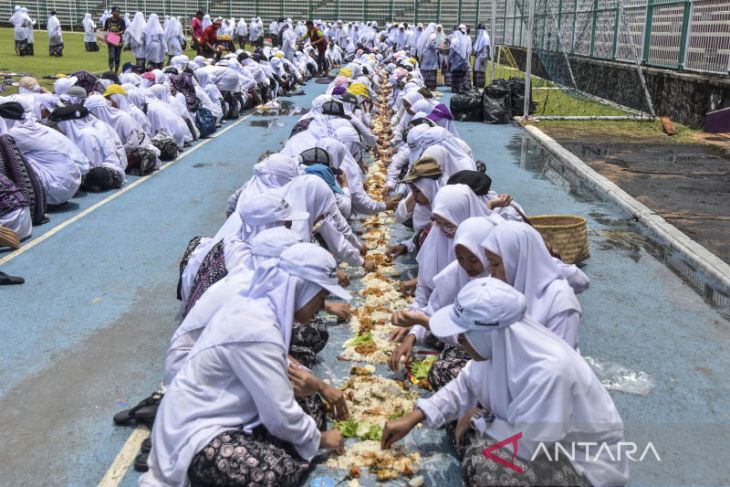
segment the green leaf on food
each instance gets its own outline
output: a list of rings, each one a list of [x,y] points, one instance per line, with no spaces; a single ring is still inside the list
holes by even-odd
[[[373,338],[371,332],[365,332],[367,333],[360,334],[355,337],[350,339],[345,342],[345,347],[353,347],[361,345],[373,344],[375,343]]]

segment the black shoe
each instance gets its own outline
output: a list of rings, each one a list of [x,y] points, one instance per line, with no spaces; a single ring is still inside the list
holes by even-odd
[[[134,407],[130,409],[124,410],[114,415],[113,419],[115,424],[121,426],[135,426],[141,424],[151,427],[158,408],[163,396],[162,393],[156,392],[139,403]]]
[[[17,285],[25,283],[24,278],[15,276],[11,276],[3,272],[0,272],[0,285]]]
[[[135,457],[133,466],[135,471],[140,472],[146,472],[149,470],[148,463],[148,453],[140,453]]]
[[[152,447],[151,436],[148,436],[142,443],[140,448],[140,452],[144,454],[148,453],[150,452]]]

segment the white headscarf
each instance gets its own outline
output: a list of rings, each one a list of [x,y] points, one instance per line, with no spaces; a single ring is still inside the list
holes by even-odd
[[[477,37],[474,44],[474,52],[477,53],[482,49],[491,45],[490,40],[489,34],[487,32],[486,28],[480,28],[478,31]]]
[[[478,258],[484,269],[480,275],[471,278],[456,260],[452,262],[442,271],[434,277],[435,292],[431,295],[426,313],[430,315],[447,305],[453,303],[458,293],[469,281],[477,278],[489,276],[489,265],[484,251],[481,244],[489,234],[504,219],[493,213],[488,217],[469,217],[459,225],[453,240],[454,251],[459,244]]]
[[[326,217],[330,211],[337,210],[336,200],[333,192],[324,180],[317,176],[307,174],[296,177],[289,183],[280,189],[275,191],[281,194],[292,206],[296,211],[306,211],[310,214],[308,220],[293,222],[292,227],[302,238],[308,241],[311,237],[312,230],[315,224],[322,216]]]
[[[468,36],[461,31],[462,30],[457,29],[452,33],[451,38],[451,42],[450,49],[454,51],[464,60],[469,61],[469,57],[471,52],[471,41]]]
[[[135,40],[137,44],[142,44],[144,39],[143,38],[144,33],[146,29],[147,23],[144,18],[144,14],[140,12],[136,12],[132,21],[130,25],[127,27],[126,32]]]
[[[457,226],[470,217],[487,216],[491,213],[486,206],[473,192],[468,186],[461,184],[455,184],[442,187],[432,202],[432,214],[440,216]],[[445,235],[439,226],[434,224],[424,242],[418,254],[419,271],[418,280],[428,288],[433,289],[433,278],[455,259],[453,241]]]
[[[297,159],[280,153],[276,153],[269,156],[261,162],[254,165],[252,177],[243,185],[239,199],[248,196],[262,193],[270,189],[279,188],[290,182],[293,178],[299,175],[297,164]]]
[[[150,37],[157,35],[163,35],[164,31],[159,21],[159,18],[157,14],[153,13],[149,17],[145,27],[144,32],[145,38]]]
[[[563,279],[561,270],[549,253],[542,237],[535,229],[525,223],[509,221],[501,225],[481,244],[489,251],[501,257],[507,279],[514,288],[525,295],[528,313],[534,320],[542,324],[547,323],[551,317],[568,310],[581,312],[580,304],[567,281]]]

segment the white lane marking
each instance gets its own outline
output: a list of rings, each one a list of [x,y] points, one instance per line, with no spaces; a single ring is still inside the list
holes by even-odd
[[[228,126],[216,132],[217,135],[208,138],[188,149],[181,154],[174,160],[162,165],[159,170],[147,176],[142,177],[130,184],[63,222],[44,234],[37,238],[32,240],[17,250],[8,254],[0,259],[0,266],[10,261],[36,246],[82,218],[154,177],[173,165],[179,162],[189,155],[213,140],[252,116],[258,112],[254,112],[242,117]]]
[[[116,457],[113,463],[98,484],[99,487],[117,487],[123,478],[129,468],[133,463],[135,458],[139,451],[143,441],[149,434],[149,429],[140,427],[135,428]]]

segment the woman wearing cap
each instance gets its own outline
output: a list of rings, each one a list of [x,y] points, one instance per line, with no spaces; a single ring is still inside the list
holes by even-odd
[[[456,260],[452,262],[442,271],[434,277],[434,290],[431,294],[426,307],[399,311],[393,314],[392,323],[397,326],[406,327],[399,333],[393,335],[392,339],[397,341],[407,333],[402,342],[392,354],[389,360],[390,368],[395,371],[400,368],[401,356],[408,364],[415,342],[424,342],[430,335],[428,330],[430,318],[436,311],[453,303],[460,289],[472,280],[489,275],[489,266],[481,244],[493,229],[504,220],[497,215],[493,214],[488,217],[472,217],[465,220],[459,225],[453,240],[453,247]],[[429,382],[436,391],[456,377],[469,358],[458,344],[447,340],[445,349],[429,371]]]
[[[569,282],[564,278],[565,272],[563,267],[551,256],[541,235],[529,225],[517,222],[507,222],[495,229],[483,243],[493,276],[511,285],[520,292],[524,294],[527,301],[527,312],[531,318],[542,324],[562,338],[573,348],[578,349],[581,318],[582,311],[576,295]]]
[[[268,156],[253,166],[251,177],[233,194],[228,199],[227,217],[237,210],[239,201],[246,198],[263,193],[271,189],[280,188],[289,182],[295,177],[299,175],[298,163],[296,158],[279,153],[275,153]]]
[[[159,19],[157,14],[154,13],[149,15],[144,31],[144,51],[148,69],[161,69],[164,63],[167,47],[164,30],[160,24]]]
[[[242,223],[237,230],[210,240],[196,249],[191,255],[182,275],[181,295],[185,298],[186,304],[185,315],[189,312],[197,301],[208,288],[235,269],[245,266],[250,258],[250,243],[252,238],[261,231],[268,228],[290,225],[294,222],[307,219],[310,215],[305,211],[294,211],[292,202],[285,196],[277,195],[270,192],[250,197],[241,203],[237,217]]]
[[[296,403],[288,372],[287,355],[294,320],[305,323],[321,309],[325,296],[330,292],[344,299],[351,298],[336,282],[336,261],[325,251],[312,244],[302,243],[293,246],[281,254],[280,263],[257,269],[250,288],[230,301],[217,313],[192,350],[187,361],[170,385],[160,406],[152,432],[152,449],[149,460],[150,471],[140,479],[141,485],[169,485],[222,483],[245,485],[256,483],[286,486],[298,484],[319,447],[339,452],[344,451],[344,439],[337,430],[319,432],[315,421]]]
[[[386,423],[381,447],[388,448],[422,421],[430,428],[439,428],[460,418],[455,438],[463,451],[463,477],[466,485],[505,485],[526,483],[530,485],[624,485],[628,480],[627,456],[619,454],[619,443],[624,440],[622,420],[610,396],[583,358],[560,339],[525,314],[526,303],[523,295],[496,279],[487,277],[471,281],[459,292],[456,302],[435,313],[431,319],[431,331],[438,337],[456,337],[472,359],[454,380],[429,399],[419,399],[414,410],[402,418]],[[602,446],[589,455],[578,453],[573,460],[545,457],[544,451],[555,452],[554,444],[559,443],[569,452],[583,441]],[[503,462],[497,463],[482,452],[502,440],[510,441],[505,447],[493,449],[493,456],[498,456]],[[522,472],[505,467],[505,463],[515,464]]]

